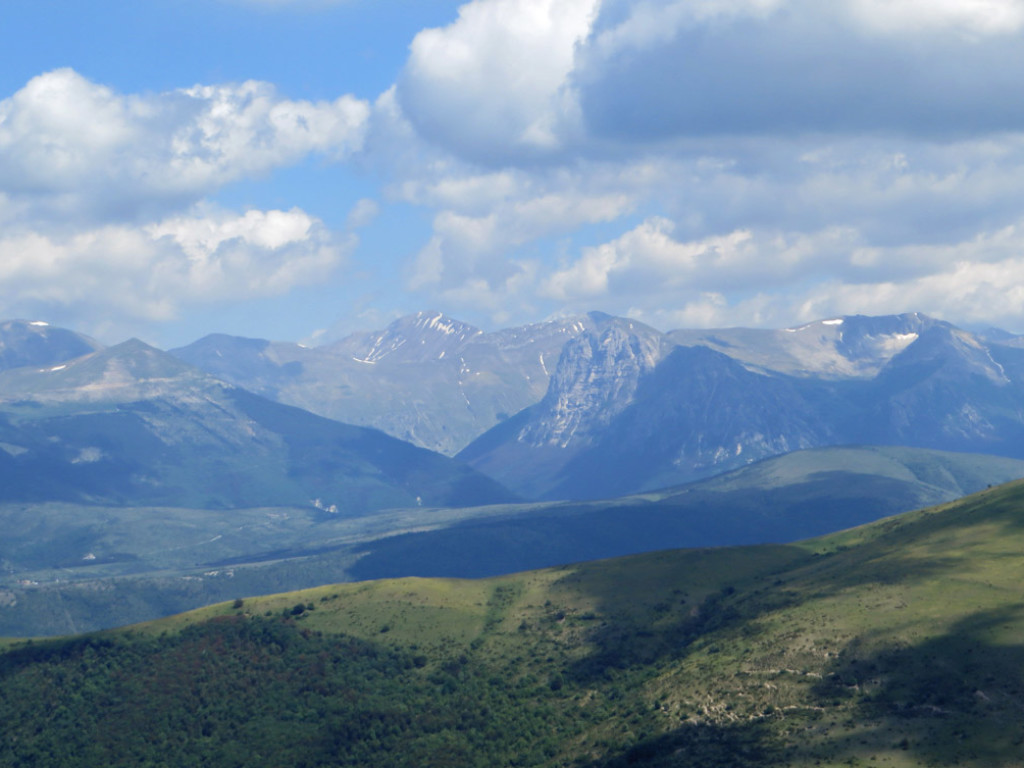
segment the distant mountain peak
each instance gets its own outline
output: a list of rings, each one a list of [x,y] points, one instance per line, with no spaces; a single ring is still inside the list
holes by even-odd
[[[53,326],[42,320],[8,320],[0,324],[0,371],[28,366],[41,367],[52,367],[102,349],[102,345],[88,337],[69,330]]]
[[[446,335],[477,335],[483,332],[470,325],[454,319],[440,312],[432,311],[422,311],[406,318],[401,318],[390,325],[401,327],[411,321],[414,327],[423,331],[432,331]]]
[[[433,359],[442,359],[457,353],[460,347],[472,339],[483,334],[482,330],[435,311],[423,311],[394,320],[383,331],[349,337],[336,344],[336,348],[348,348],[353,358],[358,362],[376,364],[388,358],[395,362],[421,362]]]
[[[566,344],[550,382],[548,391],[538,407],[543,416],[520,433],[518,441],[531,445],[558,445],[564,448],[571,442],[585,442],[588,431],[607,423],[631,403],[641,378],[652,371],[670,347],[661,334],[640,323],[605,316],[604,327],[582,333]]]
[[[1003,386],[1010,382],[1002,365],[993,358],[988,348],[972,334],[945,323],[937,323],[923,331],[915,341],[892,359],[883,371],[883,375],[888,375],[903,368],[926,365],[933,367],[937,373],[947,377],[966,375],[983,376],[996,385]]]
[[[892,359],[917,340],[922,332],[937,325],[948,325],[919,312],[886,316],[845,315],[831,317],[779,330],[734,328],[697,330],[683,329],[669,332],[668,336],[678,344],[687,345],[703,344],[729,355],[754,371],[789,375],[805,378],[851,379],[871,379]]]
[[[178,389],[184,384],[194,387],[227,386],[207,374],[140,340],[133,338],[114,346],[101,349],[58,365],[11,370],[3,374],[3,400],[27,399],[39,402],[72,401],[140,400],[161,396],[171,389]]]

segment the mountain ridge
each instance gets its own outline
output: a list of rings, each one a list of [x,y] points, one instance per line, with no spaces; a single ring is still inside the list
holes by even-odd
[[[778,332],[732,331],[733,345],[720,330],[689,339],[711,343],[670,347],[683,336],[680,331],[662,335],[671,350],[639,375],[623,377],[635,385],[617,390],[613,408],[598,382],[615,375],[572,353],[585,337],[598,343],[591,331],[565,347],[563,376],[553,376],[545,399],[463,448],[458,456],[530,498],[597,498],[645,490],[710,475],[768,456],[817,446],[851,444],[904,445],[1024,457],[1024,359],[1019,348],[1003,343],[990,343],[947,323],[917,314],[871,318],[859,316],[832,319]],[[792,349],[764,347],[760,356],[750,353],[751,337],[798,338],[804,357],[799,367]],[[574,445],[560,438],[559,424],[571,417],[574,432],[586,436]],[[849,356],[866,347],[870,353],[859,368]]]
[[[264,398],[218,379],[138,340],[130,340],[48,369],[21,368],[0,372],[0,441],[7,447],[0,455],[0,472],[8,481],[0,493],[1,500],[77,500],[85,503],[152,504],[187,507],[305,505],[320,497],[350,513],[361,514],[384,507],[456,502],[464,491],[467,503],[512,498],[499,485],[446,458],[366,428],[342,424]]]

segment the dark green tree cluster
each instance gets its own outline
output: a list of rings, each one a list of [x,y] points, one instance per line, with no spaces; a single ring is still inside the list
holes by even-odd
[[[135,636],[46,642],[23,646],[0,657],[0,765],[75,768],[168,765],[170,757],[178,767],[325,766],[377,766],[386,767],[532,765],[552,757],[569,722],[538,696],[538,687],[511,684],[464,655],[429,665],[421,657],[347,637],[309,632],[285,617],[249,618],[239,616],[192,627],[179,634],[162,638]]]

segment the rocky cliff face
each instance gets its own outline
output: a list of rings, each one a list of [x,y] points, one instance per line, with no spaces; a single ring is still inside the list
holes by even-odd
[[[436,312],[422,312],[397,320],[381,331],[355,334],[333,344],[309,350],[295,344],[213,335],[171,353],[207,372],[270,398],[343,422],[374,427],[402,440],[451,455],[496,424],[543,398],[565,342],[596,326],[602,316],[595,314],[487,333]]]
[[[472,444],[459,456],[528,496],[543,498],[594,498],[627,493],[683,482],[793,450],[842,444],[883,444],[1024,456],[1024,351],[1010,342],[991,342],[942,322],[917,314],[877,318],[838,318],[778,332],[737,329],[704,334],[707,345],[673,346],[672,341],[698,336],[698,332],[627,333],[620,324],[600,335],[586,334],[568,344],[544,400]]]
[[[545,396],[536,409],[536,416],[517,438],[520,442],[533,446],[552,445],[566,449],[572,446],[576,449],[586,445],[633,401],[640,381],[653,371],[671,345],[667,344],[663,334],[641,324],[619,319],[602,320],[603,327],[585,332],[565,345]]]

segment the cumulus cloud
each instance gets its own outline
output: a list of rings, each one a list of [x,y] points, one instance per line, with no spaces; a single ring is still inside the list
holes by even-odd
[[[768,232],[755,233],[744,229],[691,241],[681,241],[673,237],[674,223],[655,216],[609,243],[585,249],[577,260],[562,267],[546,278],[541,289],[544,295],[565,302],[591,301],[614,295],[616,302],[635,302],[641,299],[649,305],[677,301],[688,295],[717,295],[722,291],[745,292],[772,285],[786,284],[835,267],[835,262],[844,258],[857,237],[855,232],[843,229],[830,229],[812,234]]]
[[[867,27],[886,32],[952,30],[981,37],[1012,34],[1021,30],[1024,25],[1024,2],[1015,0],[849,0],[849,6],[855,18]]]
[[[122,94],[65,68],[38,75],[0,105],[0,310],[5,316],[104,317],[108,323],[159,322],[179,317],[184,308],[282,295],[297,287],[324,281],[357,243],[354,235],[331,233],[321,220],[299,209],[232,212],[208,201],[221,186],[295,164],[311,154],[342,161],[362,147],[370,106],[346,95],[329,102],[294,101],[281,97],[270,84],[258,82],[196,87],[146,95]],[[366,200],[352,211],[351,226],[366,225],[374,216],[374,204]]]
[[[1024,116],[1024,84],[1018,76],[1024,61],[1021,31],[1024,24],[1024,4],[1016,0],[840,0],[828,3],[800,0],[725,3],[717,12],[704,12],[707,4],[693,0],[636,3],[608,0],[579,54],[573,75],[584,121],[592,134],[624,142],[710,135],[845,133],[874,131],[948,137],[979,130],[1016,130]]]
[[[295,287],[321,280],[339,265],[354,241],[333,236],[320,222],[302,211],[249,211],[242,215],[205,208],[143,226],[110,224],[59,236],[32,231],[14,232],[0,236],[0,285],[4,286],[0,309],[5,316],[44,315],[57,308],[60,313],[102,314],[109,319],[156,321],[172,319],[186,306],[279,295]]]
[[[1012,276],[1015,257],[1001,245],[1021,220],[1024,171],[1024,0],[618,0],[556,4],[547,0],[477,0],[462,7],[453,24],[419,34],[398,85],[376,104],[373,121],[390,126],[393,152],[404,153],[392,169],[391,196],[434,212],[432,236],[410,261],[406,285],[455,312],[484,305],[511,311],[602,308],[665,324],[789,324],[816,312],[923,310],[970,320],[1013,304],[1014,292],[989,276],[967,291],[952,290],[967,274]]]
[[[28,201],[37,215],[120,216],[124,218],[197,201],[228,182],[254,176],[297,162],[312,152],[339,159],[361,148],[370,105],[345,95],[332,102],[293,101],[280,97],[270,84],[253,81],[232,85],[200,86],[150,95],[123,95],[65,68],[36,76],[21,90],[0,102],[0,187],[10,196]]]
[[[486,215],[469,215],[446,209],[435,217],[432,237],[415,258],[408,284],[414,290],[432,287],[447,292],[449,296],[471,295],[487,285],[512,281],[521,288],[528,284],[522,277],[525,261],[520,258],[504,258],[521,246],[543,237],[567,233],[583,225],[616,220],[634,204],[627,194],[589,195],[563,191],[537,195],[526,194],[519,198],[493,204]]]
[[[399,280],[418,304],[519,322],[555,311],[600,308],[666,326],[730,324],[783,325],[843,312],[923,310],[954,319],[998,321],[1019,299],[1024,151],[1024,0],[472,0],[448,25],[417,34],[401,76],[372,105],[347,96],[320,102],[290,100],[262,82],[195,86],[157,94],[122,94],[65,69],[43,74],[0,103],[0,258],[8,262],[0,280],[42,301],[88,304],[88,286],[110,280],[112,304],[127,317],[170,317],[190,300],[268,295],[323,278],[353,243],[302,211],[226,212],[201,203],[222,186],[298,163],[311,154],[355,164],[385,185],[351,210],[344,232],[368,227],[387,204],[418,208],[433,225],[409,257]]]
[[[574,66],[576,47],[588,33],[599,0],[478,0],[460,7],[458,19],[447,27],[423,30],[414,38],[397,93],[402,109],[420,134],[476,161],[491,163],[517,157],[536,157],[561,148],[574,129],[576,118],[574,96],[565,87]]]
[[[542,290],[567,306],[581,309],[595,302],[610,301],[614,310],[659,327],[783,326],[843,314],[887,314],[914,310],[961,322],[1019,326],[1024,289],[1024,221],[962,242],[934,244],[924,243],[889,248],[861,247],[858,233],[846,230],[827,231],[809,235],[741,231],[700,241],[682,242],[672,239],[670,223],[652,219],[614,241],[584,251],[578,260],[541,280]]]
[[[909,261],[921,265],[914,273],[894,276],[880,268],[872,276],[874,280],[828,281],[793,302],[798,307],[800,319],[810,319],[820,315],[903,311],[897,307],[910,307],[941,317],[952,317],[964,321],[1019,325],[1024,298],[1024,220],[995,232],[982,233],[968,241],[934,245],[916,245],[892,249],[871,255],[891,262]]]
[[[477,0],[462,7],[452,25],[422,31],[410,46],[410,55],[395,93],[395,102],[416,133],[464,159],[493,166],[530,160],[605,155],[626,145],[715,136],[894,133],[949,139],[979,131],[1016,130],[1024,117],[1024,84],[1018,74],[1024,64],[1024,0],[1005,0],[759,0]]]

